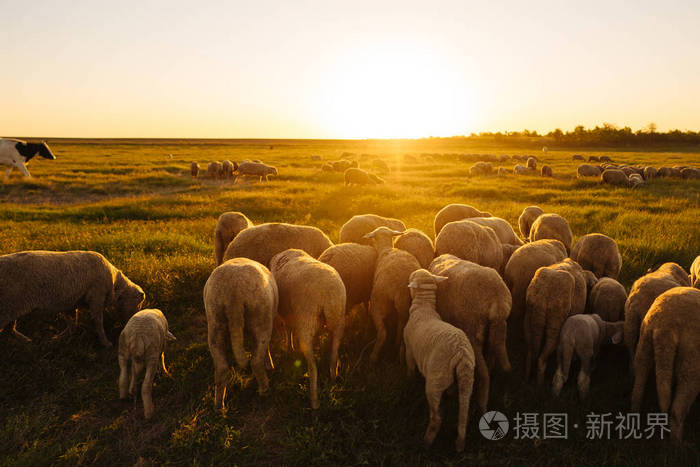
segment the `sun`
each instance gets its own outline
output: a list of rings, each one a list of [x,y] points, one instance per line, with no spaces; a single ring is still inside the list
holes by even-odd
[[[381,45],[368,45],[337,57],[336,63],[329,69],[319,84],[320,107],[321,123],[326,132],[344,138],[412,138],[430,136],[446,136],[464,134],[474,125],[476,103],[470,83],[464,81],[461,74],[455,71],[439,53],[426,47],[402,43],[386,43]]]

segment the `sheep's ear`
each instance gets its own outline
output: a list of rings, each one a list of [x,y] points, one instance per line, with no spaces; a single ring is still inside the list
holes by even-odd
[[[372,232],[365,234],[363,237],[363,238],[368,239],[374,238],[375,235],[374,232]]]
[[[392,230],[391,232],[393,237],[394,236],[398,236],[403,234],[406,232],[395,231],[397,230]]]
[[[168,330],[166,334],[166,339],[172,341],[176,340],[176,337]]]
[[[408,284],[408,288],[419,288],[419,284],[415,281],[413,281]]]
[[[441,283],[448,280],[448,277],[445,276],[433,275],[433,277],[436,282],[437,283]]]
[[[622,343],[623,339],[623,335],[622,331],[617,331],[612,337],[612,343],[614,344],[618,344]]]

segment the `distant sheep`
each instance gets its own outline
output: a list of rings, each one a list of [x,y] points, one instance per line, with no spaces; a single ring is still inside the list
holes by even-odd
[[[340,230],[339,237],[340,243],[346,243],[351,242],[373,246],[373,242],[369,239],[363,237],[380,226],[385,226],[393,230],[401,232],[407,229],[405,225],[401,220],[384,217],[373,214],[363,214],[354,216],[343,225]]]
[[[326,163],[333,171],[338,172],[345,172],[349,168],[357,168],[359,164],[357,161],[354,161],[342,159],[335,161],[330,161]]]
[[[5,178],[9,177],[14,167],[17,168],[27,177],[31,177],[26,165],[34,156],[38,155],[43,158],[51,160],[56,158],[45,141],[38,143],[29,143],[20,140],[7,138],[0,138],[0,164],[8,167],[5,173]]]
[[[588,161],[591,162],[595,161],[598,162],[600,161],[599,157],[595,156],[589,156]]]
[[[662,167],[658,169],[658,176],[662,177],[666,177],[681,178],[682,176],[681,170],[677,168],[666,167]]]
[[[601,171],[600,167],[588,164],[580,164],[577,169],[577,177],[581,178],[582,177],[597,177],[601,175]]]
[[[241,231],[254,225],[243,213],[237,212],[226,212],[219,216],[215,230],[214,239],[216,265],[220,265],[223,261],[224,252],[230,243]]]
[[[227,179],[232,178],[233,176],[234,171],[238,170],[238,165],[236,162],[232,162],[228,160],[224,160],[222,163],[222,178]]]
[[[526,167],[520,164],[516,164],[513,169],[513,173],[516,175],[534,175],[536,172],[534,168]]]
[[[680,170],[681,174],[682,179],[700,179],[700,170],[695,168],[684,168]]]
[[[572,159],[575,160],[585,161],[585,158],[581,155],[577,154],[572,156]]]
[[[209,163],[207,167],[207,178],[214,179],[220,179],[223,172],[223,167],[221,163],[217,161]]]
[[[576,261],[585,269],[592,271],[599,279],[603,277],[610,277],[617,280],[621,269],[622,261],[616,242],[611,238],[603,234],[597,233],[593,233],[582,236],[574,246],[571,251],[571,258]]]
[[[193,161],[190,166],[190,173],[192,178],[196,178],[198,176],[199,172],[199,166],[197,162]]]
[[[414,255],[423,269],[427,269],[435,256],[435,250],[432,240],[424,233],[417,229],[412,228],[406,230],[394,240],[394,247],[408,252]]]
[[[536,170],[537,166],[537,160],[533,157],[528,157],[526,164],[528,169]]]
[[[619,169],[607,169],[601,174],[600,179],[601,183],[610,185],[628,187],[630,184],[629,179],[625,172]]]
[[[658,171],[655,167],[648,166],[644,168],[643,175],[644,179],[648,181],[654,178],[658,175]]]
[[[480,161],[473,165],[470,169],[470,177],[491,175],[493,172],[493,166],[490,162],[486,162]]]
[[[501,166],[501,167],[498,168],[498,176],[504,176],[508,175],[509,172],[508,171],[506,168]]]
[[[238,169],[237,177],[234,177],[234,183],[238,177],[245,176],[259,177],[259,181],[268,181],[268,176],[272,175],[277,176],[278,174],[276,167],[257,162],[240,162]]]
[[[344,173],[345,185],[347,186],[351,184],[362,185],[372,185],[383,184],[384,180],[373,174],[365,171],[365,170],[357,168],[348,168]]]
[[[447,223],[474,217],[491,217],[491,213],[487,212],[481,211],[471,206],[463,204],[449,204],[441,209],[436,215],[434,219],[434,232],[436,237]]]

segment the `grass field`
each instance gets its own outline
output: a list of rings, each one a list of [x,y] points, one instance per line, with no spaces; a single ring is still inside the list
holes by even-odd
[[[516,412],[568,412],[569,440],[486,440],[478,433],[478,416],[472,412],[464,454],[454,454],[456,397],[443,399],[444,424],[433,448],[426,450],[421,443],[428,417],[421,377],[408,381],[398,364],[388,361],[370,370],[367,347],[375,337],[371,323],[359,318],[352,320],[341,348],[341,367],[337,384],[328,384],[325,353],[320,352],[321,409],[309,410],[304,364],[298,365],[299,355],[284,354],[278,338],[274,337],[270,394],[259,399],[249,371],[232,373],[225,415],[213,411],[213,368],[207,347],[202,288],[214,265],[212,236],[219,213],[240,210],[256,223],[279,221],[319,226],[336,242],[339,228],[351,215],[370,212],[397,218],[432,235],[433,216],[444,205],[455,202],[470,204],[516,224],[522,208],[534,204],[567,217],[576,237],[599,231],[616,239],[623,258],[621,281],[627,288],[650,267],[672,260],[688,268],[700,246],[700,181],[658,179],[638,189],[615,188],[576,178],[572,153],[610,155],[614,161],[655,166],[687,164],[700,165],[700,152],[556,151],[538,155],[554,168],[554,179],[536,177],[468,178],[469,165],[455,157],[460,153],[535,154],[531,149],[471,147],[459,140],[381,141],[112,141],[88,140],[51,143],[56,161],[34,160],[28,165],[34,179],[14,176],[0,186],[0,254],[33,249],[99,251],[143,288],[147,295],[145,306],[163,309],[178,340],[167,346],[165,356],[172,378],[159,374],[154,391],[155,417],[145,422],[142,407],[118,400],[116,349],[101,349],[88,314],[81,314],[79,330],[71,339],[51,340],[63,324],[30,316],[20,320],[19,328],[34,340],[23,344],[5,333],[0,335],[3,362],[0,385],[0,465],[173,463],[177,464],[327,464],[648,465],[691,465],[700,463],[700,402],[696,401],[687,419],[683,445],[675,447],[661,440],[586,440],[584,429],[573,430],[574,423],[584,426],[586,413],[628,412],[632,380],[622,350],[605,354],[592,378],[590,402],[580,403],[572,377],[558,400],[551,397],[549,389],[522,382],[523,353],[515,338],[508,341],[513,370],[510,374],[495,373],[489,406],[513,418]],[[260,159],[277,166],[280,175],[268,183],[237,184],[189,178],[189,163],[222,160]],[[384,186],[343,187],[342,174],[322,173],[310,154],[336,160],[344,152],[383,158],[392,166]],[[107,336],[115,343],[122,325],[106,314]],[[657,412],[654,388],[650,385],[643,410]],[[415,154],[420,162],[404,163],[401,154]]]

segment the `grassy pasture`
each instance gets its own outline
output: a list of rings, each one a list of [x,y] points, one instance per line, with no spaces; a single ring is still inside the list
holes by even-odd
[[[688,268],[700,245],[700,181],[658,179],[637,189],[614,188],[575,178],[574,153],[612,156],[613,161],[645,165],[700,165],[700,152],[550,151],[545,155],[526,148],[492,148],[468,146],[461,140],[384,141],[83,141],[53,142],[56,161],[34,160],[29,164],[32,180],[14,175],[0,186],[0,255],[28,249],[87,249],[101,252],[146,290],[146,305],[163,309],[178,340],[166,348],[166,362],[173,377],[158,376],[154,390],[155,417],[146,423],[141,406],[118,400],[116,349],[101,349],[87,313],[82,313],[77,335],[56,342],[50,337],[63,328],[60,322],[33,316],[22,319],[18,328],[35,340],[27,345],[0,333],[0,351],[4,356],[0,393],[0,465],[173,463],[178,464],[411,464],[666,465],[700,464],[700,404],[696,402],[687,419],[684,444],[678,448],[659,440],[588,441],[582,428],[587,413],[628,412],[632,381],[623,352],[605,354],[592,378],[590,401],[581,404],[575,392],[575,366],[560,398],[553,400],[548,390],[522,381],[523,352],[516,339],[508,339],[514,372],[494,375],[489,406],[513,418],[516,412],[567,412],[569,417],[569,440],[484,440],[477,430],[478,417],[472,412],[464,454],[454,454],[456,397],[443,398],[444,424],[433,448],[427,451],[421,444],[428,416],[421,379],[407,380],[398,364],[388,359],[376,369],[368,368],[368,346],[374,338],[372,324],[360,313],[353,317],[341,348],[341,370],[335,386],[327,381],[325,352],[320,352],[321,409],[314,413],[308,408],[307,381],[298,355],[285,354],[274,336],[270,394],[259,399],[250,371],[232,372],[225,415],[213,412],[213,368],[207,347],[201,290],[214,265],[212,237],[217,215],[228,210],[242,211],[256,223],[279,221],[317,225],[337,241],[339,228],[351,215],[369,212],[395,217],[432,235],[434,213],[451,202],[471,204],[516,224],[522,208],[534,204],[567,217],[576,237],[598,231],[617,239],[623,258],[622,282],[627,288],[650,267],[672,260]],[[554,179],[536,176],[468,178],[469,165],[455,157],[459,153],[535,154],[554,168]],[[196,159],[203,170],[210,160],[260,159],[277,166],[280,175],[268,183],[231,183],[189,178],[189,163]],[[335,160],[344,152],[353,152],[364,167],[375,157],[383,159],[392,167],[384,185],[376,187],[344,187],[341,174],[321,172],[312,154]],[[106,314],[107,336],[115,343],[122,325]],[[657,411],[654,388],[649,386],[644,411]],[[415,154],[417,162],[404,162],[402,154]],[[515,162],[502,164],[510,170]]]

